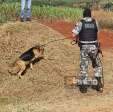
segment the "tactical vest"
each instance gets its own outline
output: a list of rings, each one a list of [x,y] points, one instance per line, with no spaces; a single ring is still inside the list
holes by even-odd
[[[79,40],[82,41],[96,41],[97,39],[97,34],[98,30],[97,27],[96,22],[93,18],[92,21],[89,21],[81,20],[82,24],[82,28],[79,34]]]

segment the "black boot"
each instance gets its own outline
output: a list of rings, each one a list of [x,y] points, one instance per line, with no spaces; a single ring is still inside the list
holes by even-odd
[[[95,89],[99,92],[103,92],[103,88],[102,79],[101,77],[95,77],[95,78],[97,81],[97,85],[94,87],[92,88]]]
[[[88,84],[87,83],[87,78],[80,78],[77,83],[78,86],[81,93],[87,93]]]
[[[22,22],[24,22],[24,18],[21,17],[20,20]]]
[[[31,19],[32,18],[28,17],[27,16],[26,21],[31,21]]]
[[[87,86],[82,84],[83,85],[79,85],[79,89],[81,93],[87,93]]]

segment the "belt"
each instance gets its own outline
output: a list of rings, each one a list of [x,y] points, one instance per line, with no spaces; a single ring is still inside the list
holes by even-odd
[[[97,45],[99,43],[96,41],[83,41],[85,42],[81,41],[80,40],[80,45]]]
[[[82,45],[97,45],[97,43],[79,43]]]
[[[80,41],[81,44],[93,44],[97,43],[97,39],[96,41]]]

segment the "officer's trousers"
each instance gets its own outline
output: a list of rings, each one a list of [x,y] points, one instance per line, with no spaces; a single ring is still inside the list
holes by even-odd
[[[98,51],[98,47],[95,45],[82,45],[80,51],[80,76],[84,78],[88,77],[88,66],[90,63],[91,61],[94,72],[94,77],[102,77],[102,65],[99,55]]]

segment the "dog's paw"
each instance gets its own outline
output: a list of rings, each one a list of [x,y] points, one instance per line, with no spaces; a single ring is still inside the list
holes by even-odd
[[[33,70],[33,64],[31,62],[30,67],[30,69]]]
[[[10,75],[16,75],[18,74],[9,69],[8,72]]]
[[[22,78],[21,74],[20,76],[18,76],[19,79],[23,79]]]
[[[33,70],[33,66],[31,64],[30,69]]]

